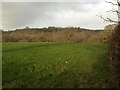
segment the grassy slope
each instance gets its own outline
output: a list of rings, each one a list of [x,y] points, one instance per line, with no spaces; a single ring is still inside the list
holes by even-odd
[[[111,74],[108,70],[105,65],[105,56],[107,49],[107,45],[103,44],[99,44],[81,43],[77,44],[59,43],[3,43],[3,87],[69,87],[71,88],[76,87],[74,88],[81,87],[79,88],[86,87],[107,87],[107,85],[106,80],[110,79]]]

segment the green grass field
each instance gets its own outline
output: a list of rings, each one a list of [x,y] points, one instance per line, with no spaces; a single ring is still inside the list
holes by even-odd
[[[3,43],[2,66],[3,71],[2,69],[3,77],[2,75],[3,83],[3,88],[12,88],[16,87],[21,88],[19,87],[34,88],[57,88],[61,87],[66,88],[91,88],[89,87],[96,88],[103,87],[108,87],[108,85],[106,81],[107,80],[111,77],[111,73],[108,69],[105,63],[106,56],[107,50],[107,46],[106,44],[98,43],[94,44],[86,43],[40,43],[36,42],[30,43],[26,42],[22,43],[21,42],[19,43]]]

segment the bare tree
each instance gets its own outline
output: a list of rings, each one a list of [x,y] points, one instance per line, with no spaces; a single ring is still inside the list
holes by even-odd
[[[101,17],[104,21],[114,23],[118,23],[116,24],[120,23],[120,1],[118,0],[114,2],[104,1],[106,2],[113,5],[117,6],[119,8],[117,10],[113,8],[113,9],[106,12],[109,13],[107,12],[116,13],[118,18],[118,20],[117,21],[112,19],[109,17],[103,17],[100,13],[99,17]]]

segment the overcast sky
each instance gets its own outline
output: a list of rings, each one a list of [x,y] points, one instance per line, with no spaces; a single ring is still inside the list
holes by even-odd
[[[110,23],[103,22],[103,20],[99,17],[97,15],[101,14],[106,17],[112,17],[113,19],[117,19],[117,17],[116,16],[105,12],[113,8],[116,8],[112,5],[107,3],[103,0],[73,0],[58,0],[47,0],[43,2],[42,0],[38,2],[38,0],[34,0],[34,3],[33,0],[26,0],[26,2],[20,1],[22,2],[15,2],[15,0],[11,0],[11,2],[8,2],[8,0],[3,0],[2,3],[2,20],[0,19],[2,21],[2,25],[0,25],[0,28],[2,28],[6,30],[19,28],[23,28],[27,26],[32,27],[46,27],[50,26],[65,27],[71,26],[76,27],[80,27],[92,29],[98,29],[103,28]]]

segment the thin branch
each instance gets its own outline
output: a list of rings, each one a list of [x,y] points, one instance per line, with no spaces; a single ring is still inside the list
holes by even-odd
[[[106,20],[110,22],[118,23],[118,21],[113,20],[110,18],[106,17]]]
[[[106,1],[104,2],[111,3],[113,5],[117,5],[117,7],[119,3],[120,4],[117,0],[117,4],[112,2]]]
[[[106,12],[109,12],[116,13],[118,17],[118,21],[113,20],[109,17],[104,17],[101,15],[99,15],[100,18],[107,22],[116,23],[120,23],[119,18],[120,20],[120,14],[119,10],[118,10],[117,10],[113,9]],[[113,5],[119,6],[118,7],[118,9],[120,8],[120,1],[118,0],[116,0],[116,4],[115,2],[104,1]]]
[[[112,20],[112,19],[107,17],[105,18],[101,15],[98,16],[104,20],[104,21],[114,23],[118,23],[118,21]]]
[[[109,10],[108,12],[107,10],[107,14],[109,12],[116,13],[119,19],[120,17],[120,12],[117,10]]]
[[[117,1],[117,3],[120,8],[120,1],[118,0]]]

